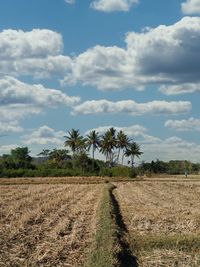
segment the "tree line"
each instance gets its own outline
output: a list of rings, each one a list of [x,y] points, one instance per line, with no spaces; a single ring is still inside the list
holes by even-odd
[[[96,130],[93,130],[84,136],[80,134],[80,131],[76,129],[71,129],[64,138],[65,138],[63,149],[44,149],[38,154],[36,158],[31,157],[28,147],[20,147],[11,150],[10,154],[5,154],[0,157],[0,177],[35,176],[80,176],[85,175],[114,176],[135,177],[137,174],[150,176],[162,173],[169,174],[200,173],[200,164],[182,160],[170,160],[169,162],[165,162],[158,159],[156,161],[148,162],[142,162],[139,166],[135,166],[135,157],[139,158],[143,153],[141,150],[139,145],[121,130],[117,132],[115,128],[112,127],[100,135]],[[105,159],[104,161],[96,159],[97,151],[103,155]],[[124,165],[125,159],[126,157],[130,166]],[[88,156],[89,152],[91,153],[91,157]]]
[[[124,157],[130,157],[130,162],[132,167],[134,167],[134,163],[135,157],[139,157],[144,153],[140,149],[139,145],[131,139],[121,130],[118,133],[115,128],[112,127],[106,131],[102,136],[95,130],[90,131],[86,136],[80,134],[79,130],[75,129],[70,130],[67,136],[64,136],[65,138],[64,146],[70,148],[72,153],[73,167],[75,167],[75,159],[78,155],[87,154],[90,150],[92,155],[93,169],[94,167],[95,157],[95,153],[97,150],[105,156],[105,160],[109,167],[120,164],[123,165]],[[52,151],[48,150],[44,150],[37,155],[41,156],[53,158],[58,161],[63,159],[63,156],[65,159],[70,151],[62,149],[60,150],[56,149]],[[121,159],[119,158],[121,154]]]
[[[57,173],[73,175],[85,173],[90,173],[94,175],[104,174],[112,175],[111,168],[124,165],[124,157],[130,158],[128,162],[130,164],[133,170],[134,166],[135,157],[139,157],[144,153],[140,150],[140,146],[121,130],[117,132],[115,128],[111,126],[104,134],[99,134],[96,130],[92,130],[87,134],[85,136],[81,135],[79,129],[71,129],[64,138],[65,138],[64,145],[65,149],[52,149],[54,150],[44,149],[38,154],[38,158],[32,159],[29,154],[30,152],[27,147],[12,149],[10,154],[3,155],[0,160],[0,164],[1,170],[14,169],[19,169],[23,174],[23,169],[29,169],[28,173],[32,174],[36,169],[44,172],[44,176],[49,173],[50,169],[55,174]],[[95,155],[97,151],[105,156],[105,161],[95,159]],[[87,156],[90,151],[92,156],[92,157]],[[62,168],[65,172],[61,172]]]

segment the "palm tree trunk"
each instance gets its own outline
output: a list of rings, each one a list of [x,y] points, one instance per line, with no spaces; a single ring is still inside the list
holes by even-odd
[[[131,159],[132,170],[134,167],[134,156],[132,154]]]
[[[94,170],[94,152],[95,150],[93,145],[92,155],[93,157],[92,166],[93,172]]]
[[[123,166],[124,157],[125,155],[123,150],[122,160],[122,164]]]
[[[73,155],[72,164],[74,170],[75,168],[75,152],[73,150]]]
[[[119,164],[120,151],[121,149],[119,147],[117,159],[117,163]]]

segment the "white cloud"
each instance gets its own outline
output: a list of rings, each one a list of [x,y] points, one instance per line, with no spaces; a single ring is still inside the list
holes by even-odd
[[[191,108],[191,103],[187,101],[174,101],[170,102],[164,101],[155,101],[144,103],[136,103],[135,101],[131,100],[126,100],[114,102],[106,100],[90,100],[92,101],[87,101],[81,104],[74,107],[73,106],[73,110],[72,114],[90,114],[111,113],[115,113],[113,114],[122,113],[126,113],[132,115],[156,114],[172,114],[174,115],[188,112]]]
[[[140,145],[141,149],[144,153],[137,162],[144,160],[150,161],[158,159],[167,161],[171,160],[188,160],[192,161],[197,162],[200,157],[200,145],[196,143],[188,141],[176,136],[174,136],[164,139],[158,138],[160,137],[153,136],[149,134],[147,129],[141,125],[133,125],[125,127],[119,127],[112,125],[107,126],[102,126],[92,129],[91,130],[95,130],[102,134],[111,127],[114,127],[117,131],[122,130],[131,138]],[[102,159],[102,155],[97,152],[97,157]],[[90,130],[88,130],[85,134],[87,134]],[[126,160],[123,161],[126,162]]]
[[[46,88],[40,84],[35,84],[31,85],[20,81],[12,77],[8,76],[3,76],[5,77],[0,77],[0,103],[2,107],[2,105],[17,104],[26,104],[35,105],[39,107],[51,107],[56,106],[60,104],[70,106],[80,101],[79,97],[71,97],[65,94],[58,90]]]
[[[123,48],[115,46],[108,47],[98,46],[91,48],[73,59],[71,66],[71,71],[67,72],[65,77],[62,83],[73,84],[79,82],[83,85],[90,85],[102,90],[133,88],[140,90],[147,84],[167,84],[200,83],[200,17],[185,17],[173,25],[168,26],[162,25],[151,29],[149,28],[140,33],[134,32],[127,33],[125,41],[127,46]]]
[[[118,131],[122,130],[122,131],[126,132],[124,133],[131,137],[137,137],[142,135],[143,136],[147,130],[146,128],[140,125],[133,125],[125,127],[119,127],[111,125],[109,126],[100,126],[96,128],[88,130],[85,134],[86,136],[90,131],[95,130],[100,134],[102,134],[106,131],[112,127],[113,127]]]
[[[29,32],[25,32],[21,30],[14,30],[8,29],[0,32],[0,59],[10,59],[36,57],[41,58],[47,55],[51,55],[53,56],[57,55],[61,52],[63,48],[63,44],[61,35],[57,33],[50,30],[42,29],[34,29]]]
[[[188,141],[178,137],[174,136],[157,142],[153,142],[150,144],[143,144],[142,140],[141,142],[141,147],[144,153],[144,156],[145,160],[149,160],[150,161],[153,159],[157,159],[169,161],[170,160],[187,160],[195,162],[199,161],[200,149],[200,145],[196,143]]]
[[[0,120],[1,122],[6,121],[4,122],[9,121],[18,120],[22,118],[26,117],[30,115],[36,115],[41,113],[42,112],[42,108],[34,105],[28,104],[7,104],[9,105],[4,105],[0,106]]]
[[[14,149],[20,146],[16,145],[17,144],[11,144],[9,145],[3,145],[1,146],[0,144],[0,155],[5,154],[10,154],[11,149]]]
[[[185,14],[200,14],[200,0],[186,0],[186,2],[182,3],[181,6],[182,12]]]
[[[47,107],[51,108],[56,107],[61,105],[66,106],[71,106],[79,102],[79,97],[71,97],[65,94],[58,90],[46,88],[40,84],[35,84],[31,85],[20,81],[12,77],[8,76],[0,77],[0,123],[6,122],[12,123],[12,121],[18,120],[22,118],[26,117],[30,115],[39,114]]]
[[[159,90],[166,95],[176,95],[188,93],[200,92],[200,83],[182,83],[184,84],[170,85],[165,85],[161,86]]]
[[[17,121],[5,122],[1,122],[0,120],[0,133],[18,133],[23,131],[23,128],[19,126],[18,122]]]
[[[165,127],[168,127],[173,129],[177,131],[200,131],[200,119],[196,119],[191,117],[191,118],[184,120],[167,120],[165,123]]]
[[[63,50],[63,42],[62,37],[60,34],[50,30],[44,29],[33,29],[32,31],[26,32],[20,30],[16,30],[8,29],[0,32],[0,73],[8,75],[17,76],[28,75],[37,78],[46,78],[50,77],[54,75],[63,77],[64,73],[68,71],[69,68],[71,68],[71,59],[62,55],[61,54]]]
[[[100,11],[106,12],[121,11],[129,11],[132,6],[133,5],[139,2],[137,1],[139,0],[96,0],[92,2],[90,6],[94,9]]]
[[[75,0],[63,0],[68,4],[75,4]]]
[[[24,143],[28,145],[35,144],[44,145],[48,144],[61,145],[64,143],[63,138],[63,137],[65,134],[65,132],[63,131],[56,131],[53,129],[45,125],[44,125],[34,131],[30,134],[28,135],[24,135],[22,138]]]

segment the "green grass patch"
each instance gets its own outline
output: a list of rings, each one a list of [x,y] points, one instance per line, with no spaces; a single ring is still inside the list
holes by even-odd
[[[87,265],[85,266],[89,267],[112,267],[117,265],[117,254],[120,248],[119,249],[117,238],[117,227],[113,219],[113,210],[111,201],[110,194],[114,187],[111,184],[105,185],[105,188],[103,192],[103,196],[99,207],[98,214],[97,227],[95,239],[91,249]]]
[[[200,237],[196,235],[182,235],[180,234],[164,236],[165,235],[145,235],[143,236],[132,233],[130,236],[130,241],[131,249],[135,251],[133,252],[138,252],[142,250],[149,251],[155,249],[164,249],[177,250],[191,252],[200,252]]]

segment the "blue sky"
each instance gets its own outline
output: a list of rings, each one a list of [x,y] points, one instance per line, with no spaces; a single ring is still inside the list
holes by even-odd
[[[96,129],[101,133],[111,126],[122,129],[140,145],[144,153],[141,160],[170,159],[186,159],[197,162],[200,160],[200,128],[199,105],[200,79],[200,0],[90,0],[81,1],[59,0],[20,0],[16,1],[2,0],[0,4],[0,136],[0,154],[7,153],[12,148],[19,146],[28,146],[34,156],[44,148],[63,148],[63,136],[72,128],[80,129],[82,135],[92,129]]]

